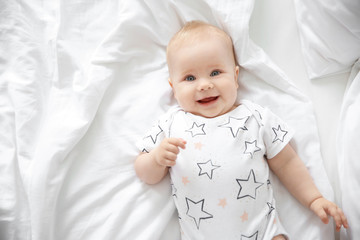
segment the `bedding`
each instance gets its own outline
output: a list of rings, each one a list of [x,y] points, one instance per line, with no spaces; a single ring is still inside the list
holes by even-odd
[[[359,132],[359,70],[360,48],[360,2],[348,0],[334,1],[300,1],[296,0],[295,5],[297,20],[301,41],[301,47],[305,63],[309,77],[314,79],[314,81],[339,81],[347,82],[346,89],[341,86],[344,90],[341,109],[338,113],[340,117],[337,121],[337,134],[333,134],[335,151],[331,151],[336,158],[332,165],[337,165],[338,171],[333,174],[334,185],[336,192],[337,200],[342,207],[349,220],[350,227],[346,232],[343,228],[339,238],[343,240],[350,239],[357,239],[360,234],[359,220],[360,218],[360,209],[357,203],[360,191],[359,186],[360,181],[358,176],[359,166],[355,151],[359,145],[357,140],[357,136]],[[333,75],[330,79],[327,75]],[[330,94],[328,99],[333,98]],[[344,71],[346,74],[339,74]]]
[[[316,78],[341,72],[349,72],[353,65],[359,57],[360,49],[360,17],[359,13],[360,9],[360,2],[352,0],[343,0],[339,1],[333,0],[320,0],[315,2],[310,0],[295,0],[296,13],[305,64],[310,78]]]
[[[92,0],[62,1],[55,4],[39,0],[33,2],[9,1],[0,3],[0,70],[0,160],[0,239],[34,240],[79,239],[180,239],[180,233],[168,178],[156,186],[145,185],[136,177],[133,167],[134,160],[138,153],[135,143],[160,115],[175,104],[167,79],[168,75],[165,58],[165,48],[170,37],[187,21],[197,19],[222,27],[233,39],[238,61],[242,68],[240,79],[241,89],[238,95],[269,108],[289,123],[297,131],[291,143],[304,161],[321,192],[329,199],[333,199],[333,192],[322,161],[317,125],[311,100],[297,88],[293,82],[249,35],[252,28],[267,30],[250,18],[254,8],[258,13],[264,5],[271,10],[253,16],[261,19],[278,15],[274,7],[265,2],[254,1],[186,0],[98,1]],[[314,215],[290,196],[278,180],[273,178],[275,196],[283,224],[292,239],[335,239],[333,224],[325,225]],[[282,5],[285,11],[294,7],[284,1]],[[268,47],[278,42],[267,41],[262,43]],[[269,33],[274,40],[278,39],[277,35]],[[279,52],[276,56],[284,56],[284,52]],[[290,50],[293,43],[287,41]],[[278,21],[287,27],[286,22]]]
[[[358,202],[360,195],[360,180],[358,176],[360,168],[357,152],[360,146],[358,139],[358,134],[360,131],[360,99],[359,95],[360,87],[360,63],[358,60],[353,67],[349,79],[348,88],[345,95],[343,103],[340,121],[340,125],[338,131],[338,137],[337,141],[338,145],[337,150],[339,175],[341,190],[341,199],[342,207],[349,221],[351,228],[341,231],[341,239],[357,239],[360,233],[359,221],[360,215],[360,208]]]

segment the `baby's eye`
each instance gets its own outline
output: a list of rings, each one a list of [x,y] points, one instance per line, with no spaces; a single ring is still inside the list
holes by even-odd
[[[220,71],[216,70],[214,71],[212,71],[210,75],[210,76],[214,77],[212,76],[216,76],[220,74]]]
[[[191,75],[190,76],[186,76],[185,79],[187,81],[194,81],[195,79],[195,77]]]

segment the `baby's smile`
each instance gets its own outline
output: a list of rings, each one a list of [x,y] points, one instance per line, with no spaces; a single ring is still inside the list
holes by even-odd
[[[197,102],[203,105],[209,105],[213,103],[215,103],[218,98],[218,96],[210,96],[212,97],[208,97],[198,100],[197,101]]]

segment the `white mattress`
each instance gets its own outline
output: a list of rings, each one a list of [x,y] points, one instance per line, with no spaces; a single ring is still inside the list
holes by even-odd
[[[345,154],[350,140],[352,145],[359,130],[358,66],[354,64],[357,54],[344,68],[335,70],[325,76],[314,72],[309,66],[309,46],[316,51],[317,47],[306,34],[311,25],[305,21],[307,2],[263,0],[254,1],[188,0],[99,1],[93,0],[50,2],[38,0],[30,2],[10,1],[0,3],[0,135],[0,239],[12,240],[101,239],[107,240],[114,239],[179,239],[180,233],[174,205],[171,199],[168,179],[155,186],[148,186],[138,180],[134,172],[133,163],[137,153],[135,143],[160,115],[175,103],[167,82],[167,69],[165,59],[165,48],[169,39],[186,20],[197,19],[204,20],[223,28],[233,37],[239,62],[242,67],[240,96],[269,107],[298,131],[292,143],[304,161],[319,188],[327,198],[352,205],[358,196],[343,194],[349,179],[355,186],[359,180],[349,169],[359,169],[353,156]],[[298,203],[275,181],[276,195],[280,216],[293,239],[339,239],[332,225],[325,225],[313,214]],[[353,224],[360,214],[356,207],[346,210]],[[352,232],[342,232],[341,239],[351,239],[358,230],[354,226]],[[350,41],[357,44],[356,37]],[[348,73],[353,66],[353,74]]]

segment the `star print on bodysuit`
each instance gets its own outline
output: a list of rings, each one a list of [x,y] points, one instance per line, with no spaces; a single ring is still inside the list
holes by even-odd
[[[187,215],[193,219],[196,225],[197,229],[199,229],[201,220],[212,218],[213,218],[213,215],[205,211],[204,210],[204,205],[205,199],[203,199],[197,202],[195,202],[188,198],[186,198],[187,210],[186,215]]]
[[[269,206],[269,211],[267,215],[269,216],[274,209],[275,211],[275,209],[272,204],[273,203],[267,202],[268,208]]]
[[[277,129],[273,127],[272,129],[275,135],[275,137],[273,141],[273,143],[277,141],[279,141],[283,142],[285,137],[288,132],[289,131],[282,130],[280,125],[279,124]]]
[[[174,184],[172,183],[171,182],[172,192],[172,196],[177,198],[177,190]]]
[[[224,199],[219,199],[219,200],[218,206],[222,206],[220,207],[225,208],[227,204],[226,198],[222,198]]]
[[[199,125],[195,122],[193,122],[193,124],[191,128],[187,130],[186,131],[186,132],[190,132],[192,136],[193,137],[194,137],[198,135],[206,135],[205,130],[204,132],[204,128],[205,124],[201,124]]]
[[[255,140],[251,142],[245,141],[245,149],[244,153],[247,153],[251,155],[251,158],[253,158],[253,157],[256,151],[257,152],[261,150],[262,149],[257,146],[257,140]]]
[[[197,163],[197,164],[200,169],[199,176],[207,174],[206,175],[210,178],[208,179],[212,179],[213,175],[213,171],[218,168],[220,168],[220,166],[214,165],[213,164],[211,160],[206,161],[208,162],[201,163]]]
[[[258,235],[258,231],[256,231],[253,235],[249,236],[241,235],[241,240],[257,240]]]
[[[264,184],[265,183],[256,182],[255,175],[253,169],[251,169],[247,179],[236,179],[237,183],[239,184],[240,188],[237,198],[238,199],[240,199],[246,197],[250,197],[254,199],[256,199],[256,190]]]
[[[239,118],[229,117],[227,123],[218,126],[224,128],[229,128],[231,131],[233,137],[236,138],[240,130],[240,129],[246,131],[248,130],[245,125],[248,120],[250,117]]]
[[[156,144],[158,136],[163,132],[162,128],[158,125],[158,129],[157,129],[150,134],[149,136],[145,137],[146,138],[151,138],[151,139],[154,145],[155,144]]]
[[[240,217],[242,220],[242,222],[248,221],[248,214],[245,210],[242,216],[241,214],[241,217]]]

